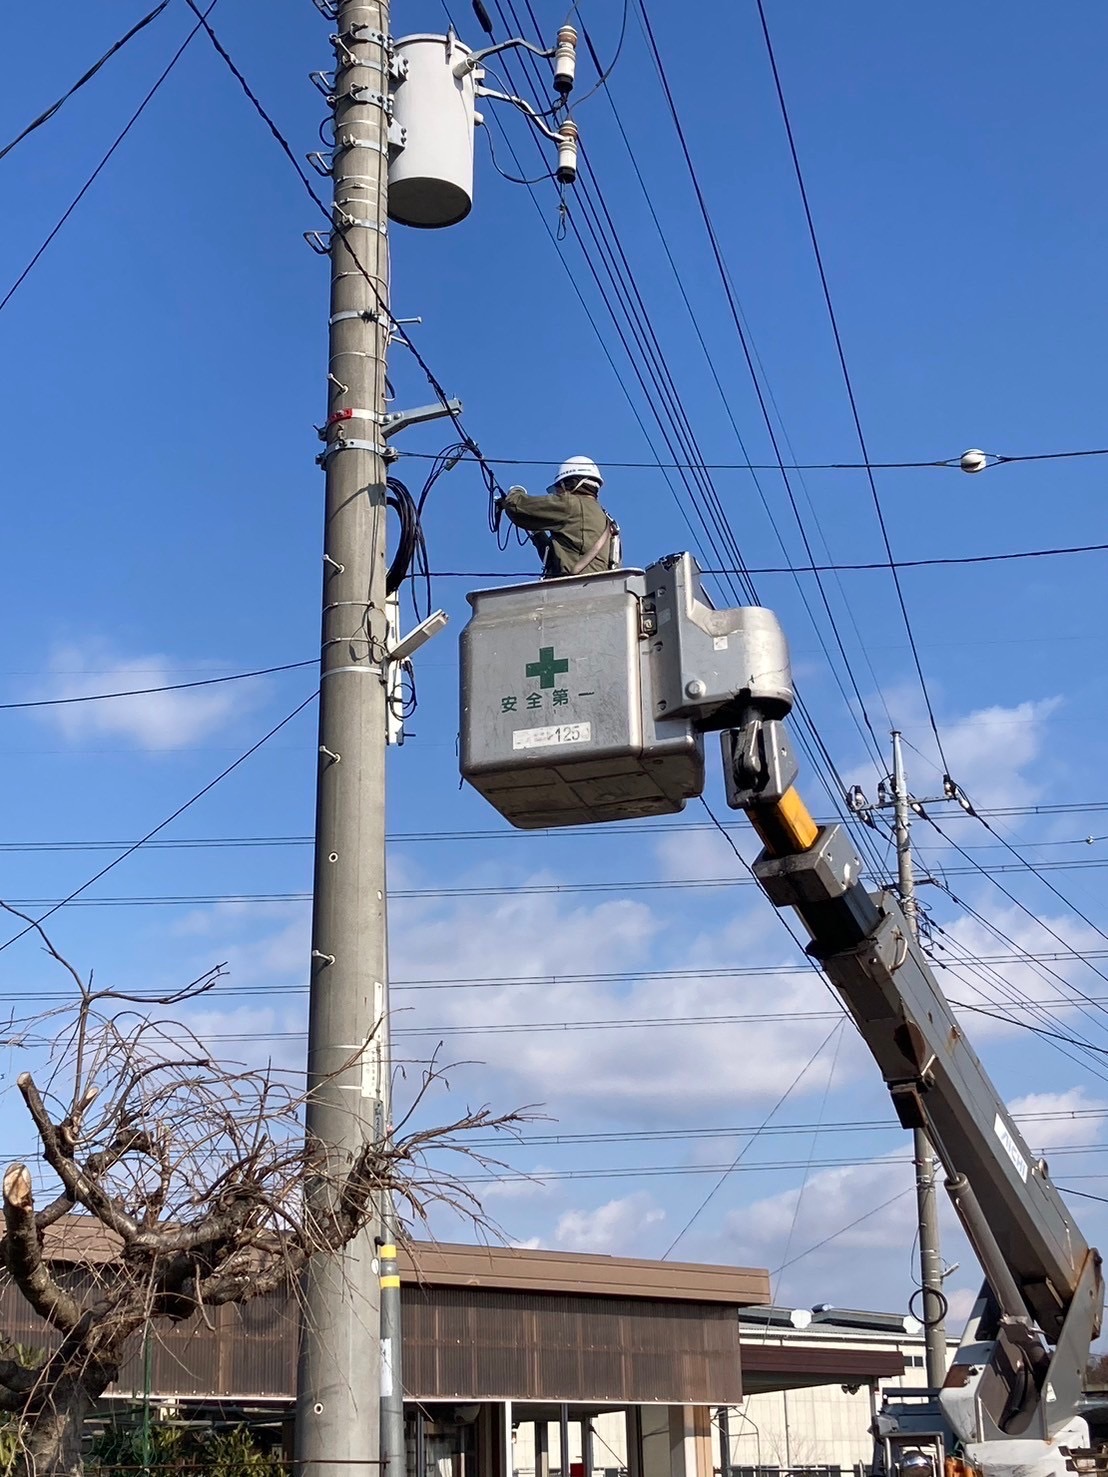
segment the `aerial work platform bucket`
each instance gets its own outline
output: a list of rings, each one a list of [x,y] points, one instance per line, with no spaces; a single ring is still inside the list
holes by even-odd
[[[475,592],[467,596],[474,612],[462,636],[461,773],[513,826],[530,829],[677,813],[704,788],[703,730],[727,726],[733,714],[755,701],[768,716],[789,711],[792,699],[787,648],[775,616],[756,607],[715,611],[704,595],[695,561],[682,553],[642,570],[626,569]]]

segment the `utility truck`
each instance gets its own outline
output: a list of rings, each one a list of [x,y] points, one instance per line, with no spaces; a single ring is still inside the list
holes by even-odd
[[[808,951],[838,993],[882,1074],[901,1125],[926,1129],[945,1170],[947,1192],[984,1273],[984,1284],[941,1390],[882,1410],[875,1421],[875,1468],[890,1477],[932,1472],[933,1477],[1049,1477],[1104,1468],[1079,1412],[1091,1342],[1100,1331],[1103,1299],[1101,1264],[1051,1180],[1046,1162],[1033,1156],[968,1040],[892,892],[865,887],[859,855],[842,825],[817,826],[796,787],[798,768],[785,726],[794,696],[786,640],[773,612],[757,607],[713,609],[691,555],[678,553],[642,570],[626,569],[476,592],[462,641],[461,762],[462,775],[517,828],[572,826],[676,812],[704,789],[704,734],[719,732],[727,803],[745,813],[763,845],[753,873],[774,907],[793,909],[809,935]]]

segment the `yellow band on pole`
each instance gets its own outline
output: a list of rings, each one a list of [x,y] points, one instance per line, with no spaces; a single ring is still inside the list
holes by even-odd
[[[386,1275],[380,1277],[380,1284],[381,1288],[400,1288],[400,1277],[397,1275]]]
[[[397,1256],[397,1247],[393,1244],[382,1244],[379,1251],[380,1259],[385,1260],[396,1260]]]

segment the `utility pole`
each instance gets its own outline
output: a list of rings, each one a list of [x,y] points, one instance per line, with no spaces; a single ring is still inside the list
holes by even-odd
[[[319,746],[309,1013],[307,1133],[324,1149],[331,1175],[345,1173],[363,1144],[389,1132],[389,1077],[385,850],[386,642],[386,467],[382,451],[389,336],[387,210],[389,53],[387,0],[335,0],[333,204],[326,448]],[[296,1415],[296,1477],[381,1477],[382,1360],[377,1242],[383,1227],[372,1225],[342,1252],[311,1259],[305,1280]],[[317,1199],[328,1199],[323,1178],[314,1186]]]
[[[942,1291],[943,1271],[939,1239],[934,1150],[925,1130],[917,1128],[913,1130],[917,1204],[920,1270],[925,1338],[927,1385],[933,1388],[942,1386],[946,1373],[945,1300]],[[904,915],[915,938],[919,936],[919,917],[911,850],[909,797],[904,768],[900,733],[893,730],[893,797],[899,890]]]

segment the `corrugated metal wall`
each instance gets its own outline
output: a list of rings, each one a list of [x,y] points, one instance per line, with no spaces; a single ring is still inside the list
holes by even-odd
[[[438,1287],[403,1288],[405,1388],[414,1399],[497,1399],[626,1403],[648,1402],[729,1404],[742,1398],[736,1310],[723,1305]],[[219,1308],[176,1327],[161,1325],[155,1339],[152,1390],[157,1395],[238,1398],[289,1398],[294,1391],[297,1327],[296,1306],[286,1298],[271,1295],[239,1307]],[[44,1344],[42,1327],[9,1283],[0,1288],[0,1323],[10,1339],[27,1344]],[[143,1356],[140,1342],[122,1370],[117,1390],[140,1392],[143,1384]]]
[[[716,1305],[446,1288],[404,1289],[405,1384],[425,1399],[597,1400],[606,1402],[727,1403],[741,1398],[738,1325],[735,1310]]]

